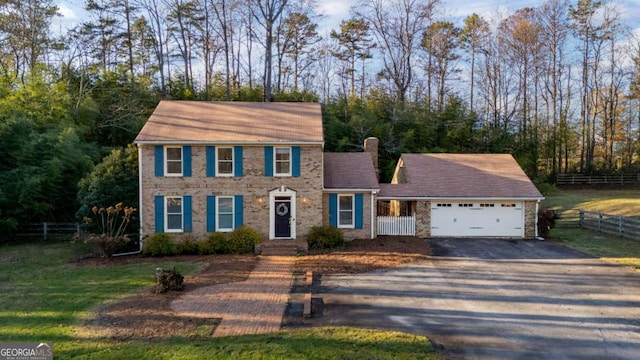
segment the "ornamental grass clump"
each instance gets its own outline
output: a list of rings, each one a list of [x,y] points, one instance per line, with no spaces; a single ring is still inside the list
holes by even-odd
[[[130,242],[127,232],[127,227],[134,218],[133,215],[138,209],[131,207],[125,207],[121,202],[113,206],[109,206],[108,208],[93,206],[90,216],[83,217],[86,232],[80,233],[76,233],[72,241],[81,241],[87,244],[91,244],[95,246],[98,253],[101,257],[110,257],[117,251]]]

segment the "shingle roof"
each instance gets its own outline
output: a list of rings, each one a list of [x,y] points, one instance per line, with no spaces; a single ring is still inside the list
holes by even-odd
[[[256,102],[215,102],[193,101],[161,101],[135,139],[135,143],[211,143],[215,142],[240,143],[323,143],[322,117],[320,103],[278,103]]]
[[[407,183],[397,187],[393,185],[381,187],[380,196],[419,197],[474,198],[544,198],[510,154],[402,154],[401,159],[405,168]]]
[[[364,152],[354,153],[324,153],[324,187],[328,189],[378,189],[378,183],[372,159],[371,154]]]

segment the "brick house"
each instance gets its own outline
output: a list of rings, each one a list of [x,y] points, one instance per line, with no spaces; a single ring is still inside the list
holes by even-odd
[[[314,225],[330,225],[339,228],[347,240],[391,234],[414,235],[422,237],[486,237],[531,238],[537,236],[537,205],[543,198],[510,154],[401,154],[391,184],[378,184],[378,139],[366,139],[362,153],[325,153],[321,105],[316,103],[290,103],[161,101],[135,139],[139,151],[141,236],[161,232],[170,233],[178,241],[188,235],[200,240],[215,231],[228,232],[243,225],[253,228],[266,240],[303,238]]]
[[[139,148],[141,232],[143,236],[159,232],[171,233],[178,241],[186,235],[201,238],[214,231],[227,232],[244,225],[258,231],[264,239],[293,239],[304,237],[314,225],[331,224],[344,230],[346,239],[375,237],[372,212],[377,183],[372,157],[367,154],[348,155],[323,153],[324,144],[321,107],[318,103],[262,103],[240,102],[161,101],[134,141]],[[325,168],[335,169],[334,176],[353,166],[356,175],[337,181],[323,172]]]

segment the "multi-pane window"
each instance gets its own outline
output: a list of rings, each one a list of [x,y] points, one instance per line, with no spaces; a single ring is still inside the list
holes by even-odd
[[[234,226],[234,201],[233,197],[216,197],[217,205],[217,222],[216,222],[218,231],[229,231],[233,230]]]
[[[233,148],[229,147],[216,147],[217,155],[217,174],[224,176],[224,175],[231,176],[233,175]]]
[[[180,176],[183,172],[183,168],[182,147],[165,147],[165,160],[166,158],[165,167],[165,175],[176,175]]]
[[[344,228],[354,227],[354,199],[353,195],[338,195],[338,207],[339,205],[338,214],[338,227],[346,227]]]
[[[165,197],[165,210],[166,218],[165,225],[166,223],[165,232],[179,232],[183,231],[183,197]]]
[[[291,175],[291,148],[275,148],[275,175]]]

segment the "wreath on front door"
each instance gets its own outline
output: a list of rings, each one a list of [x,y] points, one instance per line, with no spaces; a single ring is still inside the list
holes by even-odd
[[[279,216],[283,216],[287,214],[288,212],[288,208],[286,204],[282,203],[276,207],[276,214]]]

